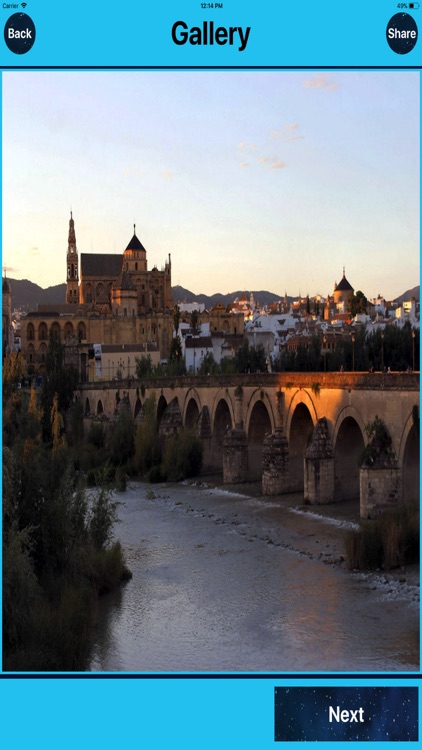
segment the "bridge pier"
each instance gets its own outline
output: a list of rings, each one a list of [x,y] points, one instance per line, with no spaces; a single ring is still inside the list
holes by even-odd
[[[239,385],[235,391],[234,408],[235,426],[226,432],[223,441],[223,482],[228,484],[233,483],[245,482],[248,477],[248,439],[243,425],[242,412],[243,388]]]
[[[312,504],[326,504],[334,502],[334,457],[326,417],[319,419],[313,431],[311,439],[305,453],[304,464],[304,501]]]
[[[289,459],[288,442],[285,436],[282,428],[278,428],[272,434],[268,435],[264,438],[262,453],[262,491],[263,495],[270,496],[278,495],[287,492],[289,488]]]
[[[398,463],[392,444],[391,437],[383,421],[376,417],[372,425],[372,434],[365,451],[359,475],[360,487],[360,517],[367,519],[376,517],[389,508],[396,506],[402,501],[402,471]]]
[[[212,436],[210,416],[208,407],[204,406],[200,413],[196,427],[197,433],[201,440],[203,453],[202,465],[204,473],[213,469],[212,454]]]
[[[246,481],[248,476],[248,442],[246,432],[242,429],[235,428],[228,431],[224,437],[223,446],[223,483],[228,484],[237,483]]]
[[[396,464],[389,467],[379,468],[375,468],[362,467],[360,471],[360,517],[366,519],[375,518],[385,511],[392,507],[397,507],[401,501],[402,473]]]

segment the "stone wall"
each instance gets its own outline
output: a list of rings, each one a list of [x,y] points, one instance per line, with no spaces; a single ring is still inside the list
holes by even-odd
[[[312,504],[322,504],[334,502],[334,456],[326,418],[321,418],[317,423],[313,431],[310,442],[305,453],[304,464],[304,501]]]
[[[401,471],[398,467],[382,468],[374,468],[362,467],[360,470],[360,517],[365,519],[374,518],[390,507],[399,505],[401,499]]]
[[[224,437],[223,446],[223,481],[228,484],[242,482],[246,481],[248,476],[248,445],[247,436],[244,430],[236,429],[230,429]]]
[[[262,453],[262,489],[263,495],[272,496],[281,494],[289,490],[289,475],[288,471],[289,461],[288,442],[281,428],[264,438]]]

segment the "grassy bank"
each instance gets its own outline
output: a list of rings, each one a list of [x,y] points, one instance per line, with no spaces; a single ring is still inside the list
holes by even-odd
[[[360,529],[348,532],[345,539],[347,564],[349,569],[368,570],[382,569],[389,570],[405,565],[419,562],[419,527],[420,519],[419,508],[417,504],[404,504],[399,507],[385,512],[379,518],[374,520],[362,521]]]

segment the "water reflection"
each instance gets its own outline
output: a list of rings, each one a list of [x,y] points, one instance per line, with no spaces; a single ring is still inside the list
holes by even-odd
[[[294,514],[274,503],[231,494],[223,491],[180,485],[159,487],[153,500],[147,496],[147,488],[141,484],[130,487],[124,495],[118,534],[126,551],[133,578],[121,589],[103,598],[100,604],[100,620],[90,668],[97,671],[359,671],[409,670],[418,668],[418,606],[399,601],[386,601],[380,588],[374,589],[365,578],[352,575],[337,565],[323,564],[324,555],[329,555],[341,538],[310,516]]]

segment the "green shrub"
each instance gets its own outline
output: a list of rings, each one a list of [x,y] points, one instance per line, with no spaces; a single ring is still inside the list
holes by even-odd
[[[88,433],[87,438],[87,442],[93,445],[97,448],[102,448],[105,444],[105,433],[103,424],[99,422],[92,421]]]
[[[375,520],[363,521],[360,530],[348,532],[345,539],[347,564],[350,569],[365,569],[369,570],[380,569],[389,570],[407,564],[419,562],[419,508],[415,505],[403,505],[398,508],[387,511]]]
[[[168,439],[165,445],[163,453],[162,468],[164,474],[169,481],[177,481],[195,476],[199,473],[202,465],[202,444],[200,439],[189,430],[184,428],[175,435]]]
[[[156,418],[156,403],[155,396],[153,395],[148,397],[145,403],[145,415],[143,421],[137,427],[135,438],[135,450],[132,462],[133,469],[138,473],[142,474],[146,474],[152,467],[160,464],[161,456],[161,449],[158,436],[158,432]]]
[[[150,470],[148,474],[148,481],[151,483],[156,483],[165,482],[167,478],[163,471],[161,464],[157,466],[153,466]]]
[[[110,441],[110,450],[112,463],[116,466],[127,463],[132,456],[134,451],[134,424],[132,415],[128,408],[123,408],[119,415],[113,430]]]

